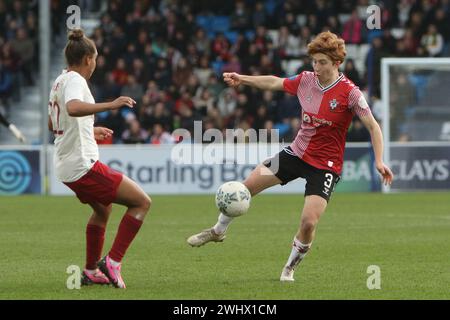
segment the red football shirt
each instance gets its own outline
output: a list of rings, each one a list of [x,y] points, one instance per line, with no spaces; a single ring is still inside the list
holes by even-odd
[[[325,88],[321,86],[316,75],[312,72],[305,71],[296,76],[284,79],[284,90],[290,94],[297,96],[302,107],[301,126],[296,138],[290,146],[295,154],[309,164],[317,168],[332,171],[340,175],[342,170],[343,158],[347,131],[355,114],[361,117],[369,115],[371,111],[362,93],[354,83],[341,74],[337,80]]]

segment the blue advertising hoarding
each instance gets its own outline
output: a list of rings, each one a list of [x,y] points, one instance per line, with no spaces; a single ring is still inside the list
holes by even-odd
[[[0,150],[0,195],[38,194],[42,193],[41,192],[40,155],[40,150]]]

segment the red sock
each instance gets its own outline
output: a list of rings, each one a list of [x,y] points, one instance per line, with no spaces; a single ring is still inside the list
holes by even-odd
[[[143,221],[137,219],[131,216],[132,215],[125,214],[120,223],[117,234],[114,241],[113,245],[108,255],[113,260],[120,263],[127,250],[129,246],[135,237],[141,226]]]
[[[101,259],[101,255],[104,242],[105,234],[105,228],[96,225],[88,224],[86,230],[86,269],[91,270],[97,269],[97,262]]]

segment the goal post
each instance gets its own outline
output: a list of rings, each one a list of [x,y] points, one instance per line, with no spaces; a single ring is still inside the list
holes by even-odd
[[[384,155],[384,161],[392,166],[397,177],[392,186],[383,186],[382,192],[414,190],[448,190],[450,185],[439,183],[449,175],[450,164],[444,161],[450,146],[450,58],[383,58],[381,64],[381,96],[383,108],[381,123],[385,146]],[[432,173],[434,166],[437,171]]]

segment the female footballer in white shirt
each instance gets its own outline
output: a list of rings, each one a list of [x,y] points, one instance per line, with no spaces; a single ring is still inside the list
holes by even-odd
[[[55,81],[50,94],[49,109],[49,128],[55,135],[55,148],[54,163],[57,177],[76,193],[81,202],[89,204],[93,210],[86,229],[86,263],[82,278],[82,285],[99,284],[112,284],[118,288],[125,288],[125,284],[121,276],[121,262],[125,253],[141,226],[151,204],[151,199],[136,183],[121,173],[114,170],[99,161],[98,147],[96,141],[106,139],[112,134],[112,130],[100,127],[94,127],[94,113],[121,108],[122,106],[133,107],[135,101],[129,97],[120,97],[111,102],[96,104],[86,81],[90,78],[96,67],[97,50],[94,42],[86,37],[81,29],[70,30],[64,52],[68,67]],[[127,207],[111,249],[105,257],[101,258],[106,225],[112,209],[112,203],[117,203]]]

